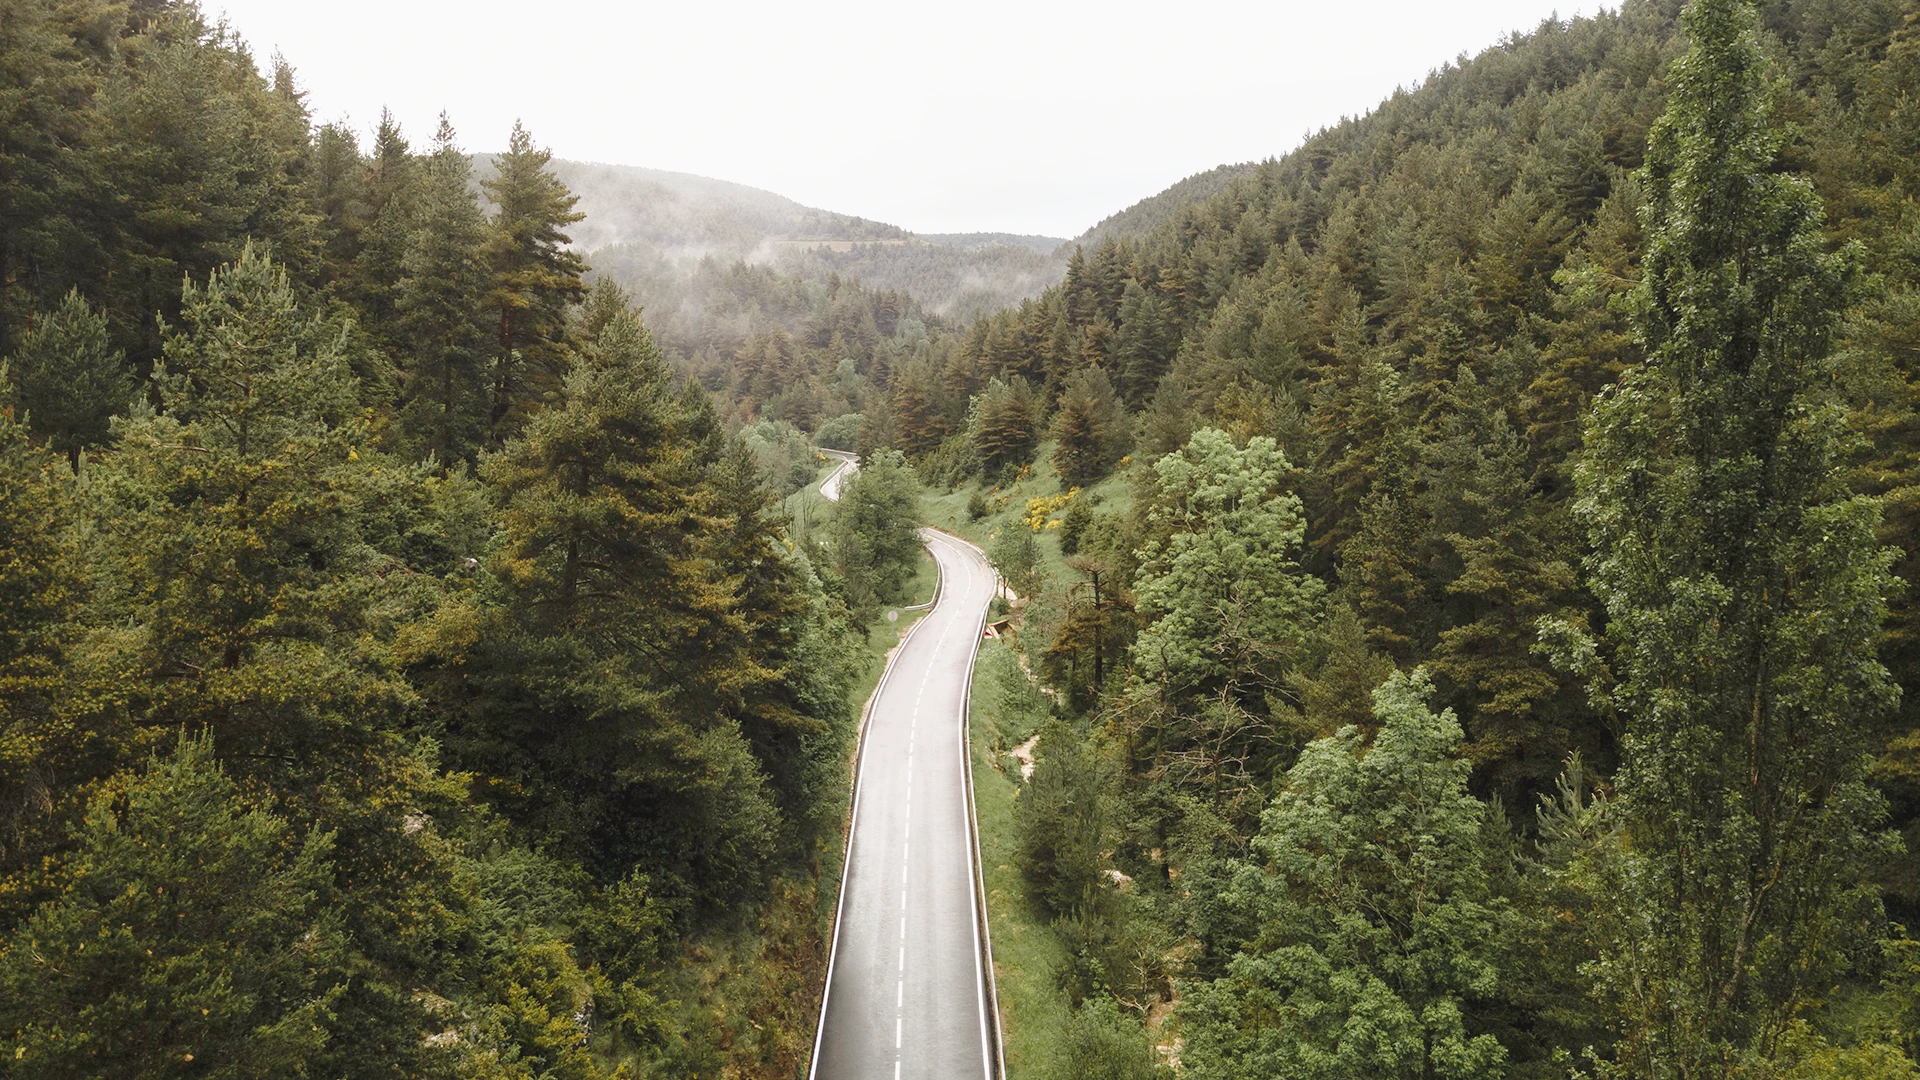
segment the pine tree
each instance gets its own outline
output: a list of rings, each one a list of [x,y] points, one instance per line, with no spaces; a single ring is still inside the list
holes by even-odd
[[[19,381],[19,400],[35,433],[77,466],[81,451],[106,443],[110,417],[126,412],[134,394],[134,383],[121,352],[112,347],[107,323],[73,289],[27,333],[10,365]]]
[[[473,461],[489,430],[485,356],[486,334],[480,302],[488,280],[480,249],[485,240],[485,221],[470,185],[470,162],[456,144],[453,129],[444,115],[436,137],[436,150],[421,169],[416,227],[401,264],[404,274],[396,288],[397,325],[406,348],[400,362],[399,424],[408,441],[419,455],[434,454],[443,466]]]
[[[1515,429],[1468,368],[1461,367],[1445,400],[1447,414],[1429,443],[1429,462],[1448,505],[1440,551],[1450,550],[1457,572],[1444,584],[1445,599],[1430,602],[1448,624],[1438,631],[1430,661],[1437,682],[1458,708],[1470,739],[1466,753],[1487,778],[1503,785],[1530,784],[1542,790],[1577,744],[1568,713],[1575,712],[1564,676],[1555,673],[1549,660],[1532,649],[1540,616],[1584,610],[1577,600],[1573,529],[1530,484],[1524,446]]]
[[[309,280],[319,264],[319,218],[308,209],[303,169],[310,135],[299,103],[273,91],[240,41],[213,26],[197,7],[169,5],[147,25],[135,19],[137,45],[121,47],[124,63],[109,65],[94,104],[94,148],[88,164],[112,185],[94,193],[95,231],[109,246],[111,261],[101,267],[102,289],[91,295],[104,304],[132,359],[143,364],[158,357],[163,337],[161,319],[172,319],[179,308],[184,277],[199,279],[238,256],[251,237]]]
[[[302,1074],[321,1066],[321,1053],[334,1033],[334,1011],[350,980],[340,913],[329,904],[333,875],[330,834],[297,835],[280,816],[242,803],[236,784],[217,767],[206,739],[182,739],[174,755],[95,797],[79,840],[71,890],[42,906],[0,949],[0,1032],[7,1032],[9,1075],[21,1077],[200,1075],[227,1078]]]
[[[1779,1034],[1812,999],[1826,995],[1863,926],[1879,805],[1861,777],[1870,720],[1890,706],[1895,693],[1875,654],[1889,581],[1889,554],[1876,543],[1877,505],[1849,495],[1841,480],[1846,418],[1829,396],[1828,339],[1857,261],[1854,251],[1826,252],[1819,202],[1806,182],[1777,168],[1784,135],[1770,120],[1773,85],[1749,0],[1695,0],[1683,16],[1692,49],[1672,67],[1670,103],[1652,133],[1644,173],[1648,246],[1635,306],[1648,361],[1600,398],[1589,422],[1578,509],[1592,538],[1591,588],[1607,609],[1614,705],[1628,718],[1620,791],[1631,863],[1623,896],[1634,930],[1602,963],[1605,984],[1623,1001],[1621,1061],[1637,1076],[1711,1077],[1777,1051]]]
[[[667,620],[667,610],[698,611],[712,586],[699,577],[690,548],[705,513],[687,417],[681,411],[659,351],[637,317],[617,315],[568,375],[562,406],[543,411],[522,437],[485,461],[482,473],[506,500],[502,520],[508,541],[498,567],[536,622],[555,632],[586,632],[603,638],[607,648],[631,635],[676,637]],[[658,613],[652,620],[633,619],[636,604]]]
[[[1161,300],[1136,281],[1128,280],[1119,309],[1119,324],[1113,335],[1112,364],[1120,374],[1120,386],[1127,400],[1134,403],[1143,403],[1148,400],[1169,365],[1178,341],[1174,328]]]
[[[1051,428],[1052,437],[1056,440],[1055,464],[1062,477],[1072,486],[1086,486],[1104,476],[1123,452],[1126,418],[1104,370],[1089,367],[1069,376],[1063,386]]]
[[[1028,382],[1016,374],[1009,382],[993,378],[974,400],[969,433],[985,474],[992,479],[1001,478],[1029,462],[1037,442],[1037,406]]]
[[[496,208],[484,253],[493,278],[486,301],[496,325],[493,347],[493,380],[490,422],[496,446],[520,427],[529,411],[564,378],[565,357],[564,338],[567,310],[585,294],[583,260],[569,248],[565,228],[585,217],[574,209],[578,199],[550,172],[551,151],[535,149],[530,133],[517,122],[507,152],[494,159],[495,175],[481,184]]]
[[[308,1072],[358,1076],[375,1067],[425,1073],[442,1053],[422,1040],[432,1015],[410,987],[452,984],[443,946],[465,915],[468,886],[456,882],[450,847],[396,807],[458,808],[429,755],[401,733],[417,697],[391,663],[392,625],[422,601],[421,576],[395,551],[374,550],[368,534],[383,525],[406,542],[444,522],[410,520],[408,501],[463,496],[420,472],[399,476],[371,447],[349,360],[351,325],[304,311],[285,271],[250,245],[237,262],[186,288],[180,326],[171,331],[155,379],[163,412],[138,411],[120,430],[119,448],[88,471],[96,513],[100,604],[124,624],[77,673],[103,669],[74,689],[93,695],[105,721],[124,715],[147,746],[180,731],[204,733],[236,786],[273,799],[276,813],[294,829],[289,844],[329,835],[334,872],[343,883],[337,918],[353,927],[342,990],[326,1002],[326,1038],[308,1051]],[[68,780],[77,785],[100,779],[98,755]],[[504,971],[506,957],[489,945],[483,969]],[[137,696],[104,679],[136,679]],[[485,988],[510,995],[506,981]]]
[[[946,427],[936,409],[932,394],[932,376],[924,362],[916,360],[901,367],[896,373],[892,388],[890,407],[897,435],[898,449],[917,459],[933,451],[945,437]]]
[[[74,148],[85,145],[96,118],[86,106],[98,86],[100,72],[84,53],[72,47],[70,13],[50,5],[20,5],[8,8],[6,32],[0,35],[0,70],[6,91],[0,98],[0,353],[14,344],[36,309],[44,306],[98,262],[100,241],[77,210],[92,198],[89,155],[75,154]]]
[[[1042,910],[1055,918],[1085,912],[1095,904],[1104,881],[1102,847],[1105,840],[1099,763],[1087,744],[1086,734],[1055,718],[1039,728],[1032,773],[1024,783],[1014,807],[1014,861]]]
[[[397,354],[405,348],[397,339],[396,311],[409,248],[420,225],[416,213],[421,192],[418,164],[400,127],[389,111],[383,110],[364,175],[365,220],[359,223],[358,244],[346,291],[353,299],[370,333]]]
[[[116,467],[128,471],[130,488],[159,495],[129,521],[135,573],[157,607],[154,647],[168,673],[204,677],[248,663],[257,649],[325,632],[325,594],[349,551],[351,532],[341,494],[326,473],[348,462],[363,434],[345,355],[343,327],[300,311],[285,271],[251,246],[236,263],[185,291],[182,329],[170,334],[165,361],[154,374],[166,413],[139,417],[127,428]]]
[[[498,492],[503,543],[492,568],[511,600],[502,620],[473,651],[460,686],[472,716],[456,725],[449,745],[464,763],[517,779],[501,803],[517,819],[579,852],[582,861],[616,877],[645,865],[665,892],[709,904],[758,886],[782,837],[782,819],[737,716],[718,708],[729,688],[746,689],[770,674],[729,668],[744,621],[735,577],[719,573],[712,557],[722,510],[703,470],[714,418],[674,392],[664,361],[639,319],[627,312],[611,319],[569,371],[558,402],[530,418],[522,434],[482,459],[481,474]]]
[[[322,220],[324,278],[330,283],[344,283],[359,252],[362,232],[366,229],[371,212],[366,199],[366,173],[354,131],[342,124],[325,124],[316,133],[307,177],[311,202]]]
[[[30,445],[26,429],[0,404],[0,734],[0,903],[0,927],[10,926],[23,901],[34,899],[51,885],[36,854],[63,845],[70,822],[64,799],[55,811],[60,776],[84,743],[110,734],[103,730],[77,730],[59,717],[57,703],[68,673],[65,663],[73,610],[84,598],[72,556],[61,540],[72,524],[73,504],[58,457]]]

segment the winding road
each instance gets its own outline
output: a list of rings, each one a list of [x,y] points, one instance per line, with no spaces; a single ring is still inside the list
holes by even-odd
[[[941,586],[932,609],[912,629],[894,656],[872,700],[859,751],[851,828],[825,994],[810,1075],[813,1080],[996,1080],[1000,1056],[989,943],[981,899],[966,725],[968,688],[995,577],[978,548],[930,528],[921,533],[941,572]],[[833,499],[849,463],[835,473],[821,490]]]
[[[821,495],[829,501],[837,501],[842,486],[853,473],[858,471],[858,457],[849,452],[821,449],[820,454],[840,462],[839,466],[822,483],[820,489]]]

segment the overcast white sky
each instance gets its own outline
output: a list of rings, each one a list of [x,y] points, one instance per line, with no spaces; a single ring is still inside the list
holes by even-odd
[[[751,0],[463,0],[202,0],[210,15],[224,12],[264,62],[277,47],[296,66],[318,120],[342,120],[369,131],[385,104],[418,142],[430,137],[440,110],[449,111],[468,150],[498,149],[516,117],[559,156],[690,172],[766,188],[807,204],[927,232],[1002,231],[1068,236],[1181,178],[1218,164],[1282,155],[1311,130],[1364,110],[1462,52],[1474,53],[1553,14],[1554,0],[1371,0],[1336,2],[970,0],[950,4]]]

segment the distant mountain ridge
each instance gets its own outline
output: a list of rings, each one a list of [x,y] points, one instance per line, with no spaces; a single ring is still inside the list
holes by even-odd
[[[643,241],[673,256],[744,258],[754,256],[768,240],[908,240],[912,234],[895,226],[807,206],[768,190],[692,174],[633,166],[554,159],[550,168],[580,199],[578,208],[587,218],[572,228],[574,246],[583,252]],[[490,154],[476,157],[476,175],[484,177],[493,173]]]
[[[571,228],[573,244],[595,267],[631,288],[657,295],[675,279],[688,279],[703,259],[765,265],[815,282],[849,276],[872,288],[906,291],[930,313],[963,321],[1033,298],[1064,277],[1068,255],[1076,245],[1090,249],[1113,237],[1143,237],[1181,207],[1216,195],[1259,163],[1228,164],[1198,173],[1105,218],[1075,239],[1000,232],[915,234],[899,226],[805,205],[772,191],[695,174],[637,166],[555,159],[550,168],[578,197],[585,219]],[[476,182],[493,175],[492,154],[474,155]]]
[[[816,282],[838,276],[855,278],[868,287],[908,292],[929,312],[963,321],[1036,295],[1065,276],[1065,239],[1003,233],[934,234],[919,237],[898,226],[807,206],[768,190],[692,174],[633,166],[555,159],[550,167],[577,197],[585,219],[571,228],[573,244],[597,269],[633,290],[657,297],[670,290],[675,281],[687,282],[704,259],[764,265]],[[493,176],[492,155],[475,155],[475,181]]]

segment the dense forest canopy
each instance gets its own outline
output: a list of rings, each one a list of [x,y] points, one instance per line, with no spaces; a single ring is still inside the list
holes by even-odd
[[[0,1071],[10,1076],[594,1076],[793,1075],[806,1058],[845,802],[859,682],[870,663],[847,602],[850,578],[790,531],[773,498],[816,459],[771,461],[668,363],[628,295],[591,272],[572,244],[579,200],[522,128],[478,177],[449,119],[425,139],[383,119],[368,146],[339,125],[314,125],[286,61],[262,71],[244,43],[189,2],[0,3],[0,729]],[[885,557],[855,569],[852,593],[874,602],[900,574]],[[913,522],[881,515],[849,535],[893,553]]]
[[[426,139],[385,118],[369,139],[309,116],[295,74],[180,0],[0,0],[0,1057],[11,1075],[798,1076],[807,1066],[870,621],[912,577],[918,495],[962,506],[1018,600],[1015,657],[991,669],[980,707],[1025,727],[1014,828],[1023,896],[1062,958],[1046,979],[1070,1018],[1032,1075],[1901,1078],[1920,1076],[1920,459],[1920,8],[1911,0],[1649,0],[1518,34],[1268,161],[1202,172],[1053,252],[1028,237],[915,238],[719,182],[556,161],[519,127],[501,154],[474,158],[448,118]],[[818,475],[814,444],[862,452],[868,464],[816,536],[774,508]],[[755,253],[773,237],[866,243]]]
[[[1145,225],[1077,248],[1060,287],[973,324],[895,368],[867,426],[912,454],[931,484],[964,486],[1005,576],[1026,582],[1021,649],[1044,686],[1034,770],[1015,803],[1031,905],[1050,919],[1072,1015],[1051,1070],[1070,1076],[1089,1045],[1200,1076],[1913,1076],[1920,1018],[1909,929],[1920,916],[1920,725],[1913,454],[1920,115],[1920,8],[1894,1],[1647,1],[1519,34],[1263,164],[1218,169],[1128,213]]]

